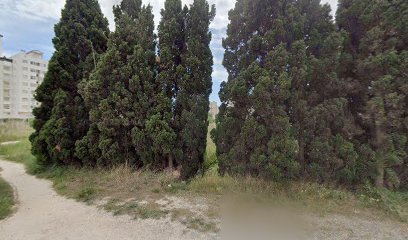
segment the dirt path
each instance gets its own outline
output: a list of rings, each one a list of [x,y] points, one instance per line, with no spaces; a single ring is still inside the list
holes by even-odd
[[[145,240],[156,239],[160,240],[167,239],[181,240],[184,239],[209,239],[209,237],[195,231],[187,230],[185,226],[180,223],[164,219],[160,220],[133,220],[128,217],[123,216],[113,217],[111,214],[92,206],[88,206],[84,204],[60,196],[52,189],[52,185],[50,181],[38,179],[25,173],[23,165],[0,160],[1,176],[14,187],[17,194],[17,198],[18,204],[16,213],[9,218],[0,222],[0,238],[3,240],[40,240],[69,239],[76,240],[85,239],[89,240],[114,239],[119,239],[123,240],[128,239],[141,239]]]
[[[50,181],[39,179],[25,173],[23,165],[0,160],[1,176],[13,186],[17,195],[18,204],[16,213],[9,218],[0,222],[0,240],[44,240],[65,239],[69,240],[116,239],[149,240],[153,239],[164,240],[173,240],[213,239],[218,238],[214,234],[202,233],[187,229],[184,224],[168,219],[152,220],[135,220],[125,216],[115,216],[94,206],[89,206],[58,195],[53,189]],[[221,231],[220,239],[251,239],[256,235],[255,239],[311,239],[350,240],[373,239],[408,240],[408,224],[374,217],[350,216],[331,214],[324,216],[319,216],[308,214],[300,219],[298,215],[291,219],[285,212],[284,216],[272,217],[276,214],[266,214],[269,219],[259,222],[261,214],[257,216],[255,211],[251,211],[233,219],[238,221],[228,232],[228,226]],[[302,225],[293,225],[303,220],[307,223],[306,232],[300,231],[301,238],[282,238],[278,233],[283,231],[293,236],[299,233],[293,229],[303,229]],[[264,225],[267,233],[265,238],[261,238],[259,228]],[[194,203],[191,208],[198,208]],[[256,226],[251,231],[250,225]],[[245,222],[240,224],[240,219]],[[255,214],[252,219],[251,214]]]

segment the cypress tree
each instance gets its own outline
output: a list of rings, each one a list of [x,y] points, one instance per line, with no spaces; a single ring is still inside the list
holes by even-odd
[[[158,29],[159,42],[158,46],[158,50],[160,62],[159,72],[159,80],[163,85],[166,95],[172,102],[172,107],[170,110],[171,116],[169,120],[169,124],[177,135],[177,139],[175,140],[175,144],[172,149],[172,154],[169,155],[167,166],[171,168],[178,165],[177,159],[182,158],[182,140],[180,124],[181,112],[182,111],[178,97],[182,80],[182,79],[186,77],[186,67],[183,58],[187,51],[186,40],[186,9],[183,9],[181,0],[166,0],[164,9],[161,12],[162,17]]]
[[[75,142],[83,137],[88,128],[88,113],[82,99],[77,90],[78,83],[83,79],[88,77],[89,73],[95,66],[96,58],[106,50],[108,31],[108,21],[103,15],[97,0],[68,0],[62,12],[60,22],[55,25],[55,37],[53,41],[55,51],[50,61],[48,71],[43,82],[37,89],[35,98],[41,105],[33,111],[35,119],[33,124],[35,131],[30,138],[32,145],[32,151],[41,165],[48,165],[58,163],[78,163],[74,148]]]
[[[181,178],[185,179],[194,176],[202,166],[206,145],[206,138],[208,127],[209,97],[212,87],[212,77],[211,79],[213,61],[210,46],[209,47],[212,36],[209,30],[209,26],[215,15],[215,6],[210,7],[206,0],[194,0],[193,4],[191,5],[186,18],[186,40],[187,50],[183,57],[185,64],[186,71],[185,76],[181,78],[177,100],[177,104],[181,109],[181,114],[179,122],[182,142],[180,146],[183,154],[180,159],[181,168]]]
[[[354,170],[356,155],[353,144],[348,141],[349,137],[348,130],[353,131],[353,123],[348,112],[346,99],[342,99],[342,87],[336,74],[337,68],[338,47],[341,43],[341,36],[336,34],[328,5],[321,5],[319,1],[304,0],[300,1],[257,1],[239,0],[230,14],[231,22],[227,30],[227,37],[223,43],[225,49],[224,64],[229,74],[229,81],[223,84],[220,93],[222,104],[217,120],[217,129],[212,134],[217,146],[221,172],[248,174],[277,179],[292,179],[300,176],[311,177],[324,181],[352,181],[354,176],[348,172]],[[266,78],[270,81],[266,88]],[[323,89],[328,85],[331,89]]]
[[[114,7],[116,29],[109,42],[108,50],[99,63],[97,68],[92,74],[89,81],[83,85],[81,93],[90,109],[90,118],[91,126],[87,136],[77,144],[77,153],[89,164],[110,165],[125,164],[133,166],[139,166],[151,164],[156,159],[152,152],[157,151],[157,145],[162,143],[158,137],[164,137],[157,132],[157,126],[162,127],[158,117],[162,112],[162,105],[161,96],[154,91],[162,92],[156,81],[156,68],[154,24],[151,6],[142,6],[141,0],[123,0],[120,5]]]
[[[365,169],[370,169],[365,176],[372,179],[378,187],[388,186],[392,188],[400,185],[406,177],[407,141],[407,128],[406,124],[407,108],[406,74],[407,44],[407,29],[403,22],[407,20],[407,14],[402,14],[408,10],[408,4],[404,1],[358,1],[344,0],[340,2],[337,18],[338,27],[345,32],[344,50],[341,61],[347,67],[341,70],[341,76],[346,79],[351,88],[349,92],[350,106],[359,125],[364,131],[356,138],[360,149],[360,158],[364,165]]]

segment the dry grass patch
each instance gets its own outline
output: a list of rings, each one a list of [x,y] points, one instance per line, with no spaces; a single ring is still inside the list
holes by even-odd
[[[0,122],[0,143],[2,142],[15,141],[23,139],[30,135],[33,130],[30,126],[30,123],[24,120],[9,120],[5,121],[3,120],[1,121]]]
[[[104,210],[111,212],[115,215],[127,215],[131,216],[135,219],[159,219],[167,216],[168,211],[161,209],[159,205],[154,203],[144,203],[135,201],[131,201],[124,203],[115,199],[110,201],[102,206]]]

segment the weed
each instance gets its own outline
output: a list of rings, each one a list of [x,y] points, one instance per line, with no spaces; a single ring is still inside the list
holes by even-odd
[[[81,201],[88,202],[94,199],[95,195],[97,191],[94,187],[90,186],[87,186],[79,190],[76,196],[77,199]]]
[[[183,181],[181,182],[176,182],[176,181],[172,183],[167,185],[166,189],[165,187],[166,192],[171,193],[175,193],[187,191],[189,190],[189,187],[187,183]]]
[[[184,222],[188,228],[196,230],[202,232],[218,232],[219,230],[216,224],[212,222],[208,222],[201,218],[196,217],[196,218],[189,219],[188,221]]]
[[[361,192],[359,196],[362,204],[366,207],[373,207],[382,209],[386,212],[399,218],[399,220],[406,222],[408,221],[408,192],[399,192],[391,191],[387,189],[383,188],[382,189],[373,187],[369,185],[366,185]]]
[[[11,186],[6,182],[2,179],[0,177],[0,219],[3,219],[10,215],[12,212],[12,208],[15,203],[14,200],[13,191]]]
[[[0,142],[17,141],[26,138],[32,131],[32,129],[27,121],[21,120],[8,120],[6,121],[2,120],[1,122],[0,120]]]
[[[166,216],[169,212],[169,211],[161,209],[158,204],[152,203],[142,204],[134,201],[126,203],[122,203],[116,199],[111,200],[103,206],[104,210],[111,212],[115,215],[122,215],[126,214],[132,216],[136,219],[140,218],[143,219],[159,219]]]
[[[139,217],[143,219],[148,219],[150,218],[155,219],[159,219],[166,216],[169,213],[167,212],[169,211],[160,209],[160,207],[156,204],[148,203],[150,204],[138,206],[136,209],[137,209],[135,218],[137,218]]]

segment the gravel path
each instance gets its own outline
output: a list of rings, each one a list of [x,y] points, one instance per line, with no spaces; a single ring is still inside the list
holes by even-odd
[[[23,165],[0,160],[1,174],[3,178],[13,186],[17,195],[17,210],[15,214],[9,218],[0,222],[0,240],[54,240],[58,239],[77,240],[85,239],[87,240],[118,239],[122,240],[131,239],[156,240],[172,239],[176,240],[189,239],[208,239],[208,236],[194,231],[187,230],[185,226],[180,223],[164,219],[160,220],[133,220],[125,216],[114,217],[110,214],[93,206],[89,206],[60,196],[52,189],[52,184],[50,181],[39,179],[26,173]]]

